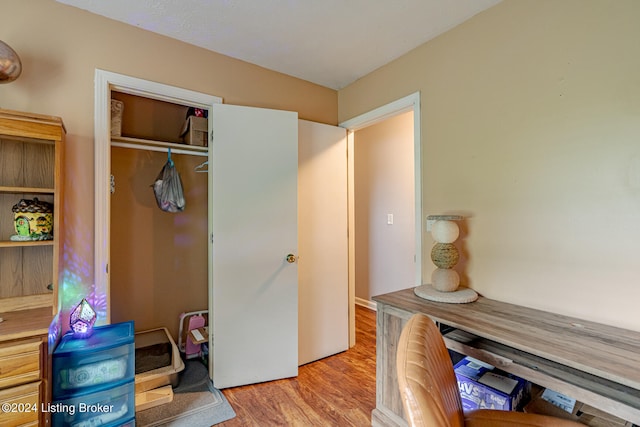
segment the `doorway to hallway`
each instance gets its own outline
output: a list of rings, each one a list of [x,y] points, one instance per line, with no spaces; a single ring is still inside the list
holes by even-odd
[[[420,109],[420,93],[415,93],[339,124],[348,129],[349,192],[349,228],[350,232],[349,263],[350,288],[354,302],[374,309],[376,305],[370,301],[372,296],[418,285],[422,283],[422,224]]]
[[[415,225],[414,208],[415,202],[413,136],[413,111],[408,111],[354,132],[354,205],[355,227],[354,231],[355,247],[355,292],[356,302],[368,306],[373,296],[395,290],[396,285],[403,288],[413,285],[415,265]]]

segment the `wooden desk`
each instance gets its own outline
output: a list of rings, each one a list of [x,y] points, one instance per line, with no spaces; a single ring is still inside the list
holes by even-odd
[[[477,358],[541,386],[549,388],[624,419],[640,425],[640,333],[492,300],[481,297],[475,302],[467,304],[450,304],[433,302],[417,297],[411,288],[372,298],[377,302],[377,373],[376,406],[372,414],[372,426],[406,426],[398,389],[395,364],[397,343],[403,326],[414,313],[426,314],[440,324],[448,347],[457,352]]]

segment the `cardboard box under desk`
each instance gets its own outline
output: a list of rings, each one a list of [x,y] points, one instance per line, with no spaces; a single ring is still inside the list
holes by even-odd
[[[585,404],[578,402],[577,407],[578,422],[586,425],[592,427],[631,427],[633,424],[620,418]]]
[[[537,392],[528,404],[523,408],[524,412],[553,416],[553,417],[566,419],[580,423],[590,427],[631,427],[633,424],[620,418],[602,411],[578,401],[576,401],[570,412],[557,406],[543,397],[543,390]]]
[[[492,366],[472,358],[466,357],[455,365],[454,369],[458,384],[463,410],[468,411],[478,409],[517,410],[521,409],[530,396],[531,383],[523,379],[500,371]]]

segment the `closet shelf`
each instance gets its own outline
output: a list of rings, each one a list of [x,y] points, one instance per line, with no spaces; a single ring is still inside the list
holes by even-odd
[[[172,153],[181,154],[186,154],[204,156],[208,156],[208,147],[198,146],[176,143],[135,138],[127,137],[121,137],[111,136],[111,145],[118,147],[138,149],[143,149],[153,151],[160,151],[164,152],[171,147]]]

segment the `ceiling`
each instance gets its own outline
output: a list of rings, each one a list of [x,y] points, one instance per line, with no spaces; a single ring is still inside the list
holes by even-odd
[[[235,58],[334,89],[341,89],[363,76],[501,1],[497,0],[135,0],[56,0],[62,3],[176,39]]]

